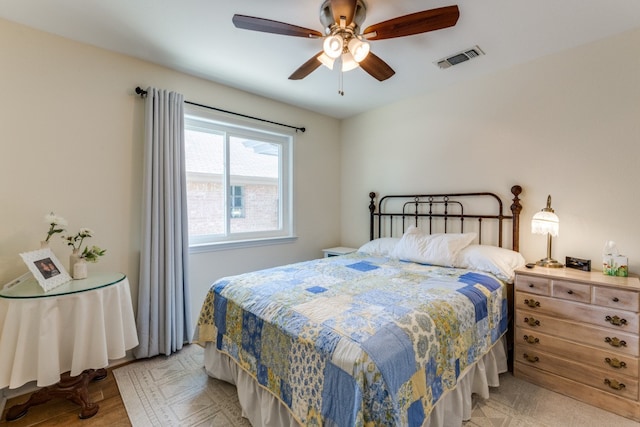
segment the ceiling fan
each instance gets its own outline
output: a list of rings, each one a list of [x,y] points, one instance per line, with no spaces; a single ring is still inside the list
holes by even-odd
[[[288,77],[292,80],[299,80],[304,78],[323,64],[332,69],[337,62],[342,71],[348,71],[359,66],[369,74],[378,80],[383,81],[394,75],[395,71],[383,60],[371,52],[368,41],[388,39],[413,35],[455,26],[459,17],[459,9],[456,5],[427,10],[398,17],[366,27],[362,32],[361,26],[366,17],[366,5],[364,0],[325,0],[320,9],[320,20],[324,28],[324,34],[315,30],[277,21],[257,17],[235,14],[232,20],[236,28],[276,34],[308,38],[323,38],[323,49],[306,62]]]

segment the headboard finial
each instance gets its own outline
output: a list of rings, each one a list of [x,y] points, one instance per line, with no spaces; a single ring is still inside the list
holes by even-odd
[[[369,194],[370,200],[369,209],[372,214],[374,213],[376,208],[375,203],[376,192],[370,192]]]
[[[522,187],[518,185],[514,185],[511,189],[512,194],[516,196],[516,197],[520,195],[522,191]]]
[[[376,194],[375,192],[371,192],[369,193],[370,201],[369,207],[370,213],[370,240],[374,240],[374,216],[376,208],[375,201]]]
[[[512,194],[514,195],[513,202],[510,208],[511,208],[513,219],[512,223],[513,227],[512,231],[513,235],[513,251],[519,251],[519,217],[522,207],[519,197],[522,191],[522,187],[518,185],[514,185],[511,189]]]

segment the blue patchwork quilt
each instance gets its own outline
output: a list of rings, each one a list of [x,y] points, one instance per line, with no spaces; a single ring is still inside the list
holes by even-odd
[[[356,253],[350,255],[326,258],[279,267],[222,279],[213,284],[202,307],[198,324],[199,343],[214,342],[218,350],[228,355],[282,402],[302,425],[337,426],[421,426],[442,394],[455,387],[461,373],[485,354],[507,329],[507,301],[505,284],[492,276],[467,270],[424,265]]]

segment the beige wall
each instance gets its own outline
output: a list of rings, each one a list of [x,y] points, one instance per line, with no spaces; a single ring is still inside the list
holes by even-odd
[[[366,206],[369,192],[494,190],[507,198],[511,186],[518,183],[524,187],[521,238],[523,255],[532,262],[546,254],[546,238],[530,234],[530,217],[545,206],[547,194],[552,194],[552,205],[561,220],[560,236],[554,240],[553,257],[563,261],[566,255],[588,258],[601,270],[601,251],[605,240],[615,240],[624,254],[629,256],[631,272],[640,273],[640,199],[638,162],[640,158],[640,56],[634,54],[640,44],[640,30],[529,63],[487,77],[401,102],[344,121],[342,133],[342,244],[356,246],[369,238],[361,223],[368,221]],[[479,60],[492,60],[489,53]],[[473,61],[459,66],[473,66]]]
[[[554,256],[562,260],[567,255],[590,258],[597,264],[604,241],[613,239],[630,259],[631,272],[640,273],[640,234],[637,160],[640,156],[640,58],[632,53],[640,43],[640,30],[526,64],[500,73],[375,110],[342,122],[130,58],[0,20],[0,95],[0,201],[0,284],[27,270],[17,254],[37,248],[47,229],[42,217],[52,210],[68,219],[73,230],[85,226],[96,230],[92,242],[108,249],[108,255],[89,270],[121,270],[130,277],[134,299],[137,292],[141,181],[143,101],[134,95],[133,88],[148,85],[179,91],[189,100],[306,127],[308,132],[297,135],[294,147],[297,243],[191,255],[191,276],[194,317],[210,283],[223,276],[319,256],[321,248],[340,244],[357,246],[367,240],[368,191],[493,190],[506,197],[513,183],[524,186],[522,251],[529,261],[544,256],[545,239],[528,233],[528,219],[544,206],[548,193],[561,220],[561,234],[554,242]],[[56,238],[53,250],[66,263],[68,249]]]
[[[18,254],[38,248],[47,230],[43,215],[51,211],[66,218],[72,230],[87,226],[96,232],[91,242],[107,249],[107,255],[97,264],[89,266],[90,271],[117,270],[129,275],[134,299],[137,293],[141,205],[141,185],[143,101],[134,94],[134,87],[150,85],[183,93],[187,100],[308,128],[306,133],[298,133],[294,145],[294,164],[297,243],[194,255],[191,259],[191,277],[194,320],[207,289],[214,280],[230,274],[321,256],[321,248],[339,244],[339,121],[209,82],[132,58],[70,41],[0,19],[0,51],[2,55],[0,70],[0,199],[2,203],[0,226],[0,285],[27,271]],[[69,250],[56,235],[52,249],[66,266]]]

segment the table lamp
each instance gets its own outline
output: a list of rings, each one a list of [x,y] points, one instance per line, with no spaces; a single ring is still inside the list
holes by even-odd
[[[547,199],[547,206],[539,212],[534,215],[531,222],[531,230],[533,234],[540,234],[547,235],[547,257],[535,263],[536,265],[544,267],[555,268],[563,267],[563,264],[555,260],[551,257],[552,237],[558,236],[559,228],[559,219],[551,207],[551,196],[549,195]]]

